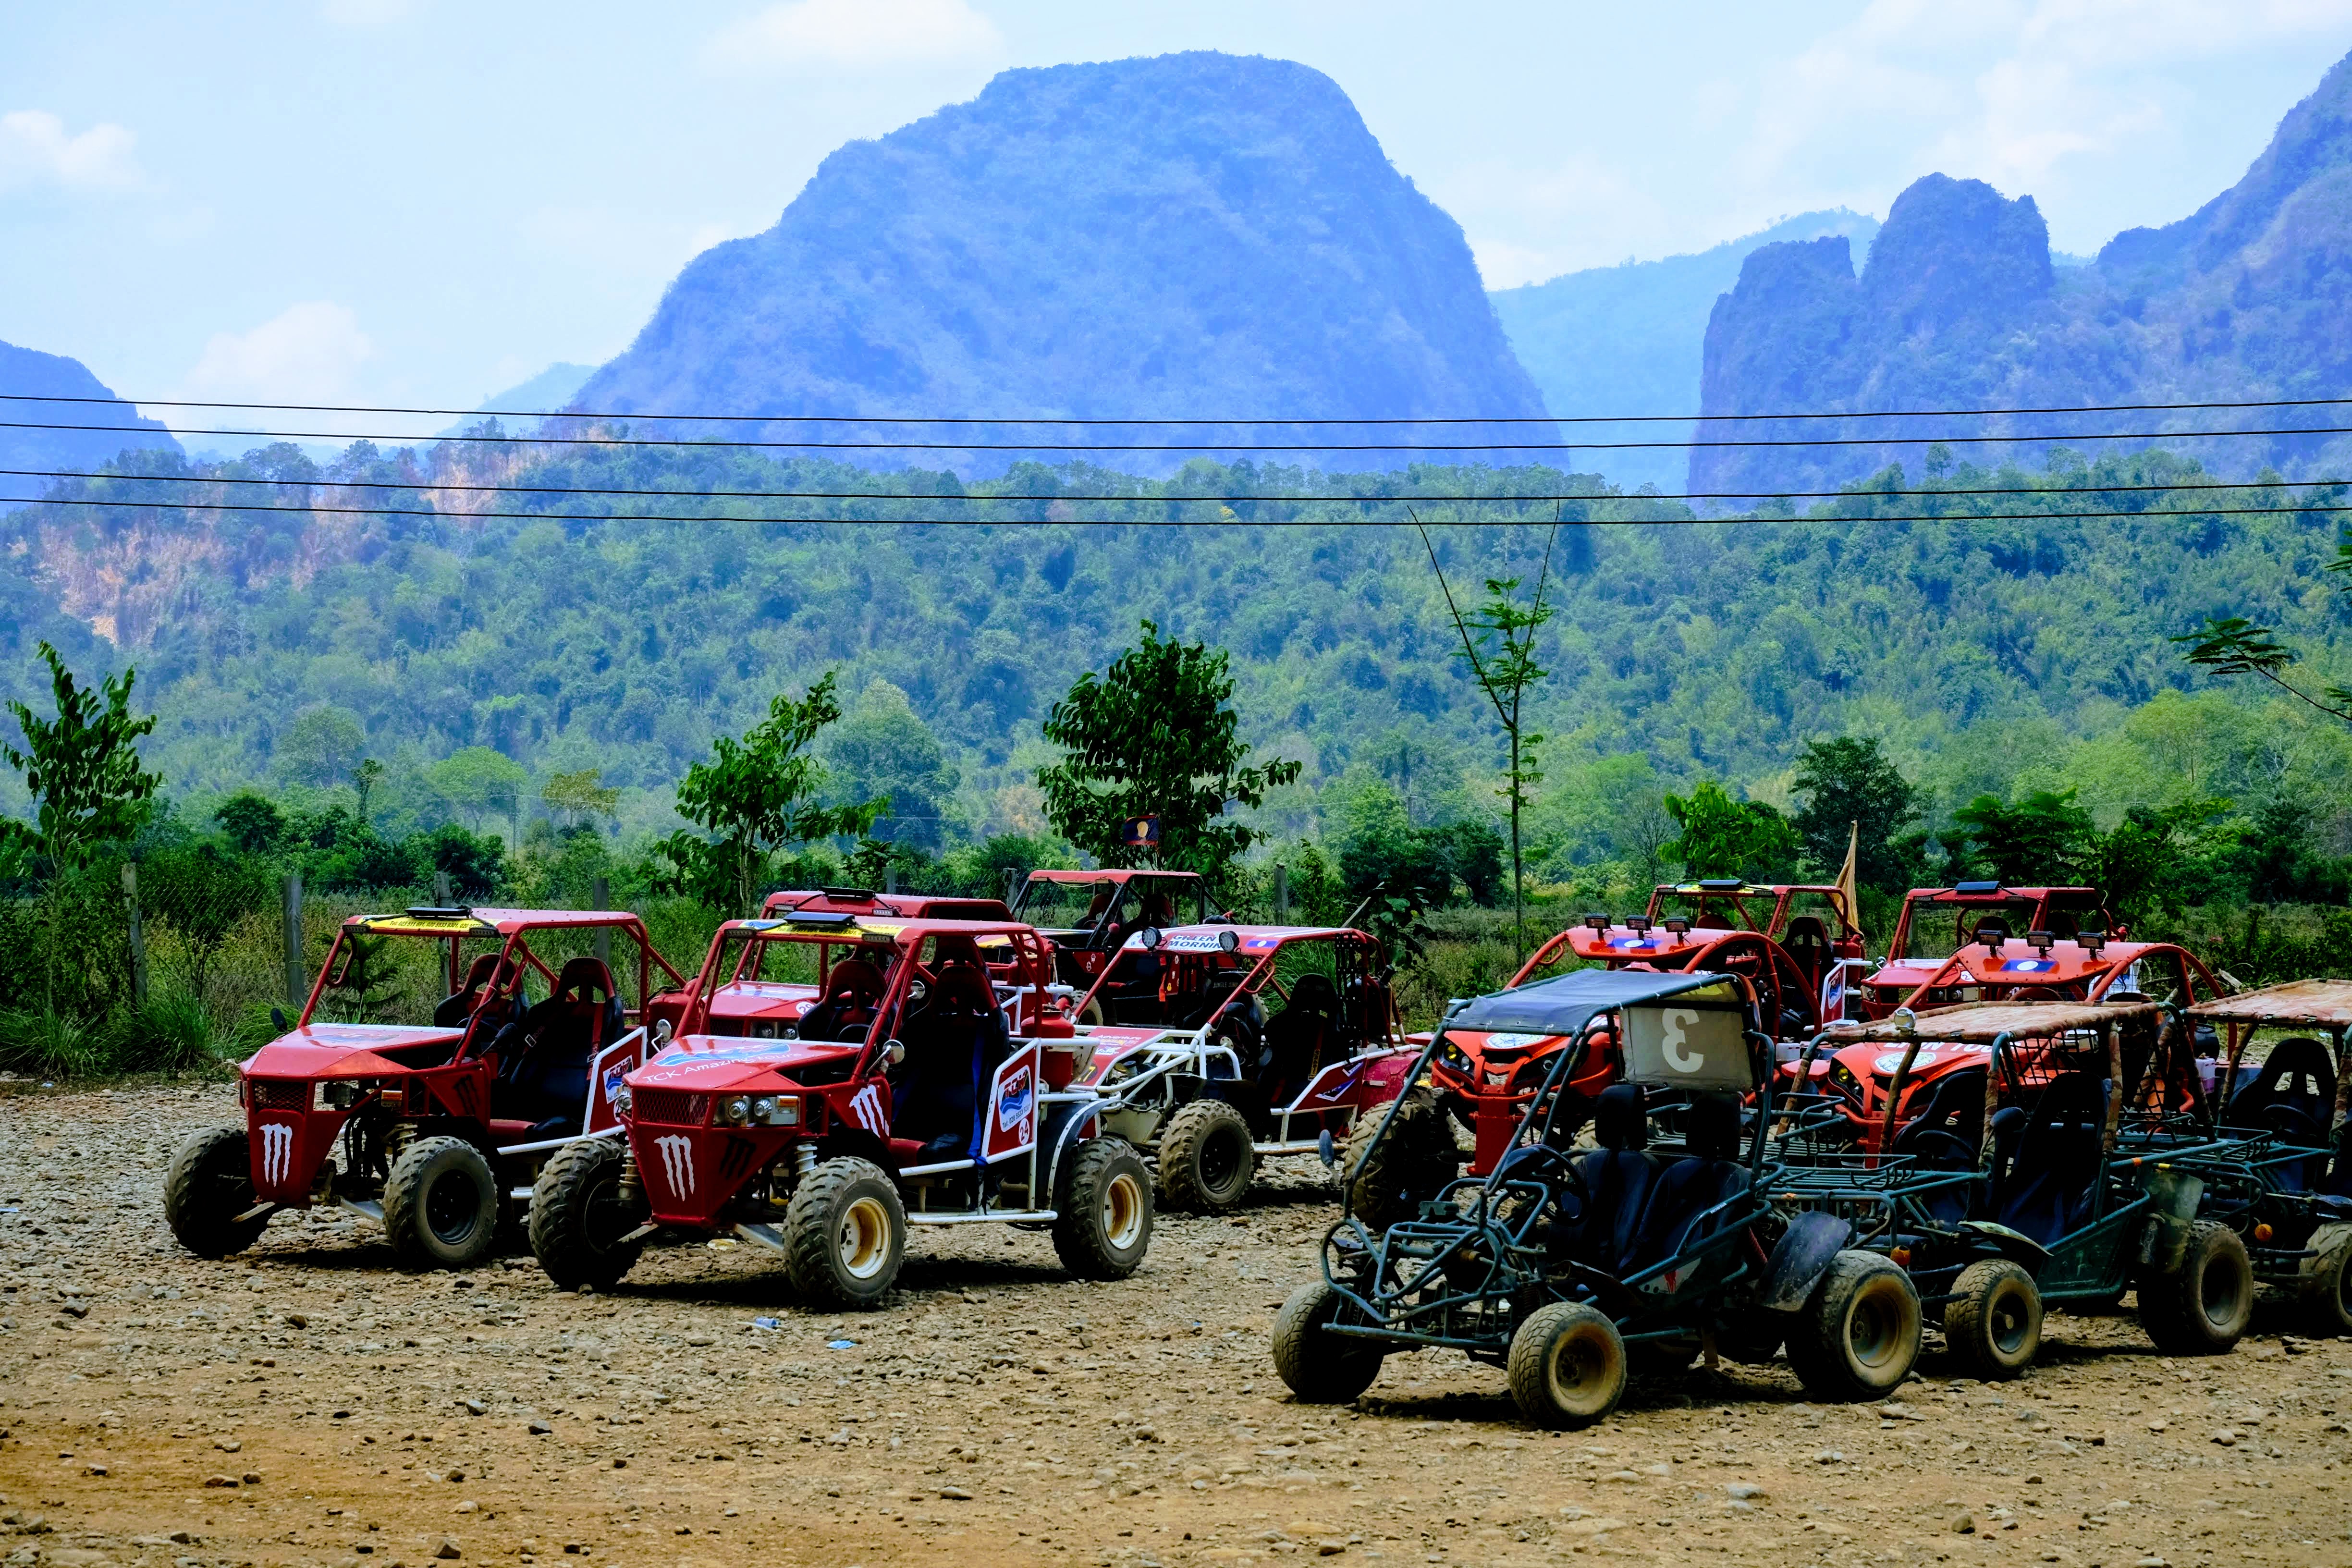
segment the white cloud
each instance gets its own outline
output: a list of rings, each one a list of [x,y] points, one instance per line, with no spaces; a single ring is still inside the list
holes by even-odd
[[[1004,43],[995,26],[963,0],[793,0],[767,7],[720,30],[704,48],[704,62],[712,70],[730,74],[776,69],[867,69],[914,65],[961,64],[1000,57]]]
[[[132,156],[135,134],[122,126],[106,121],[75,135],[69,135],[63,119],[46,110],[24,110],[0,114],[0,189],[49,184],[69,190],[119,190],[135,187],[142,182]]]
[[[184,385],[190,395],[221,400],[276,402],[335,399],[348,394],[359,366],[373,355],[373,345],[349,308],[330,301],[299,303],[245,333],[216,333],[208,342]]]

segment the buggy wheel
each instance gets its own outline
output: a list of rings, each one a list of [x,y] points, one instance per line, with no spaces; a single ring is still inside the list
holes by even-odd
[[[1328,1334],[1324,1331],[1346,1300],[1329,1283],[1317,1281],[1300,1287],[1283,1303],[1272,1330],[1272,1353],[1276,1372],[1297,1398],[1307,1404],[1346,1404],[1360,1396],[1377,1379],[1385,1353],[1370,1342]]]
[[[1609,1415],[1622,1395],[1629,1368],[1625,1345],[1614,1323],[1598,1309],[1585,1303],[1552,1303],[1529,1315],[1512,1335],[1507,1360],[1507,1379],[1514,1401],[1528,1418],[1552,1426],[1582,1426]]]
[[[880,1167],[862,1159],[840,1157],[823,1162],[800,1182],[789,1204],[784,1223],[786,1271],[793,1287],[807,1302],[863,1310],[877,1306],[892,1287],[902,1264],[907,1225],[901,1198],[893,1181]]]
[[[546,1275],[559,1289],[606,1289],[625,1276],[642,1252],[644,1240],[622,1241],[643,1224],[646,1213],[641,1192],[635,1205],[624,1200],[622,1182],[627,1156],[618,1139],[601,1138],[578,1141],[558,1150],[543,1167],[532,1190],[528,1220],[530,1247]]]
[[[402,1267],[414,1269],[468,1268],[492,1254],[496,1243],[500,1195],[489,1162],[475,1145],[455,1136],[422,1138],[409,1145],[388,1173],[383,1188],[383,1213],[386,1233]]]
[[[2255,1287],[2250,1258],[2242,1239],[2226,1226],[2204,1220],[2191,1225],[2182,1263],[2175,1269],[2142,1279],[2138,1287],[2139,1317],[2144,1330],[2159,1350],[2177,1354],[2210,1354],[2229,1351],[2245,1332],[2251,1321]]]
[[[1108,1280],[1126,1278],[1140,1266],[1150,1243],[1153,1215],[1150,1182],[1141,1156],[1125,1140],[1106,1136],[1086,1140],[1067,1154],[1067,1173],[1063,1179],[1053,1233],[1055,1251],[1068,1271],[1078,1278]]]
[[[2352,1229],[2345,1230],[2320,1250],[2312,1273],[2302,1283],[2302,1303],[2312,1331],[2325,1338],[2352,1334]]]
[[[1360,1110],[1348,1135],[1340,1166],[1348,1212],[1375,1232],[1418,1215],[1421,1204],[1436,1196],[1459,1173],[1461,1159],[1448,1118],[1433,1092],[1419,1088],[1408,1089],[1396,1104],[1396,1115],[1384,1138],[1379,1134],[1391,1109],[1385,1104]]]
[[[1954,1299],[1946,1305],[1944,1329],[1948,1349],[1969,1374],[1988,1381],[2006,1380],[2021,1374],[2036,1356],[2044,1313],[2037,1285],[2026,1269],[2006,1259],[1985,1259],[1964,1268],[1953,1284]]]
[[[1223,1100],[1200,1100],[1180,1108],[1160,1131],[1157,1160],[1160,1198],[1168,1207],[1211,1214],[1235,1209],[1245,1199],[1255,1173],[1257,1157],[1250,1127],[1237,1109]]]
[[[257,1203],[251,1177],[248,1135],[245,1128],[216,1128],[194,1133],[175,1152],[165,1180],[163,1205],[169,1229],[184,1248],[205,1258],[218,1258],[249,1247],[267,1225],[268,1215],[239,1219]]]
[[[1879,1398],[1897,1388],[1914,1367],[1921,1343],[1922,1314],[1916,1289],[1907,1273],[1886,1257],[1850,1248],[1838,1254],[1812,1292],[1789,1336],[1788,1349],[1793,1368],[1807,1392],[1824,1399],[1849,1402]]]

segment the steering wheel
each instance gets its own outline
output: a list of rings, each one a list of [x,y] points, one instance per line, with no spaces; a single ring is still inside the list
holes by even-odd
[[[1914,1157],[1923,1166],[1937,1169],[1966,1170],[1975,1168],[1978,1152],[1958,1135],[1937,1128],[1916,1126],[1906,1130],[1895,1139],[1889,1152],[1895,1155]]]
[[[1591,1191],[1578,1162],[1566,1152],[1546,1142],[1517,1147],[1505,1155],[1486,1182],[1491,1194],[1510,1182],[1534,1182],[1565,1188],[1576,1199],[1576,1216],[1581,1218],[1591,1207]]]

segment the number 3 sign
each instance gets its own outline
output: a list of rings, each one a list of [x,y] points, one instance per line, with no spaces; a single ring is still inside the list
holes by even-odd
[[[1741,1012],[1735,1006],[1628,1006],[1623,1009],[1627,1075],[1633,1080],[1689,1089],[1744,1091],[1754,1087]]]

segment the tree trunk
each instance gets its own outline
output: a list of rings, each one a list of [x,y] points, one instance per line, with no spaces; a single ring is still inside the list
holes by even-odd
[[[1526,957],[1524,921],[1520,815],[1521,800],[1518,735],[1515,726],[1510,733],[1510,803],[1512,864],[1515,921],[1516,963],[1524,963]]]

